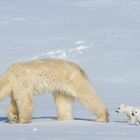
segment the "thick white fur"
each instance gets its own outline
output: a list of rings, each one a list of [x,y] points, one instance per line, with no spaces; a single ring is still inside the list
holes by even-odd
[[[132,114],[135,118],[137,126],[138,125],[140,125],[140,108],[135,108],[137,107],[133,108],[132,113]]]
[[[77,65],[71,62],[62,60],[49,59],[47,60],[40,60],[29,62],[17,63],[12,65],[9,69],[0,79],[0,100],[2,100],[9,95],[11,98],[11,103],[7,111],[8,116],[11,122],[22,123],[29,123],[32,115],[33,107],[33,96],[45,92],[52,92],[54,96],[55,101],[58,114],[58,120],[72,120],[72,105],[73,99],[77,99],[83,104],[92,112],[96,115],[98,121],[105,122],[109,122],[108,114],[107,110],[105,106],[96,94],[96,92],[94,88],[91,84],[87,77],[85,72]]]
[[[134,106],[130,106],[122,104],[117,108],[116,112],[119,113],[125,113],[126,115],[126,121],[129,123],[135,123],[136,122],[135,118],[132,114],[132,109],[133,111]]]

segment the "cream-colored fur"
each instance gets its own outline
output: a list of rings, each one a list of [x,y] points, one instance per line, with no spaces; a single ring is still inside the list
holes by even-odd
[[[63,60],[47,59],[49,60],[40,60],[13,64],[9,69],[0,79],[0,100],[3,100],[5,97],[10,96],[11,100],[10,106],[8,108],[7,113],[10,121],[17,123],[29,123],[32,115],[33,109],[33,96],[45,92],[51,92],[53,93],[58,113],[58,120],[72,120],[72,105],[73,99],[77,99],[83,104],[92,112],[96,115],[97,121],[104,122],[109,122],[108,114],[107,110],[105,106],[96,94],[94,87],[92,86],[85,73],[79,66],[71,62]]]

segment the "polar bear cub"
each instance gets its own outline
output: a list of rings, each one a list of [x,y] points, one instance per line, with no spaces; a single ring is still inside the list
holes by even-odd
[[[140,125],[140,108],[133,108],[132,112],[132,116],[134,116],[136,121],[136,124],[139,125]]]
[[[119,113],[125,113],[126,114],[126,118],[125,116],[127,122],[130,123],[135,123],[136,121],[135,117],[134,116],[133,114],[132,116],[132,112],[133,108],[136,108],[134,106],[130,106],[122,104],[117,108],[116,112]]]

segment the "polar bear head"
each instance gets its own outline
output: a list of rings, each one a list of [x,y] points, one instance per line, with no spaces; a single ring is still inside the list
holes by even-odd
[[[122,104],[116,109],[116,111],[117,113],[124,112],[124,111],[126,107],[126,105]]]
[[[140,108],[134,108],[132,111],[132,116],[140,116]]]

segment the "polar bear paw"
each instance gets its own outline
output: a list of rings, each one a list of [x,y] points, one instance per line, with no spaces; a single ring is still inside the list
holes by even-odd
[[[11,113],[6,114],[8,115],[8,120],[9,118],[10,123],[18,123],[19,120],[17,115],[10,112]]]

